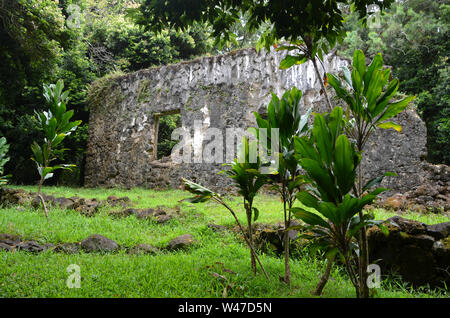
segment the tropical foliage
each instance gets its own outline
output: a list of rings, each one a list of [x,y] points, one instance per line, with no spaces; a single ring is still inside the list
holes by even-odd
[[[363,296],[363,287],[358,274],[361,264],[358,255],[362,255],[361,246],[359,242],[359,232],[363,227],[375,223],[366,215],[360,216],[364,206],[373,202],[379,194],[388,189],[382,188],[370,189],[377,184],[370,181],[364,188],[366,194],[359,196],[352,193],[357,179],[357,170],[361,160],[361,156],[355,144],[351,142],[344,133],[345,124],[344,113],[342,107],[336,107],[328,114],[316,114],[311,135],[295,138],[295,153],[301,166],[306,172],[310,189],[296,193],[297,198],[305,207],[291,207],[293,214],[311,226],[312,235],[303,235],[315,240],[326,253],[328,259],[332,262],[337,254],[341,257],[356,291],[357,297]]]
[[[0,140],[0,186],[6,184],[10,175],[4,176],[4,167],[5,163],[9,161],[10,159],[11,158],[7,157],[7,153],[9,149],[9,143],[8,145],[5,137],[1,137]]]
[[[247,226],[247,233],[243,228],[234,210],[223,200],[219,194],[191,181],[183,179],[185,190],[186,190],[196,195],[192,198],[185,199],[186,201],[194,203],[204,202],[211,199],[222,205],[230,211],[239,227],[250,249],[252,269],[256,275],[256,262],[258,262],[267,279],[268,276],[256,253],[253,241],[253,234],[252,221],[257,221],[259,214],[259,210],[253,206],[254,199],[261,187],[267,183],[267,176],[260,173],[261,161],[257,154],[256,141],[250,142],[243,136],[237,160],[236,158],[229,166],[232,168],[223,171],[227,176],[233,179],[234,183],[243,199],[243,202],[246,214]]]
[[[277,170],[279,183],[275,183],[273,187],[280,195],[283,202],[283,213],[285,229],[290,227],[292,218],[291,209],[295,202],[297,191],[304,181],[303,177],[300,173],[300,167],[297,160],[294,156],[294,137],[298,137],[307,133],[309,129],[308,122],[308,118],[312,110],[312,108],[302,114],[302,108],[300,103],[303,92],[294,87],[284,93],[281,99],[272,93],[272,99],[267,108],[267,120],[262,118],[257,112],[254,113],[258,127],[256,130],[256,134],[261,145],[263,138],[268,138],[267,144],[272,145],[272,129],[278,130],[278,136],[279,154],[272,149],[272,155],[278,156],[278,166]],[[289,250],[290,242],[288,231],[286,231],[284,236],[285,270],[285,282],[289,284],[290,280]],[[263,128],[267,133],[262,133]]]
[[[346,14],[344,27],[347,33],[342,46],[338,47],[339,51],[346,56],[351,57],[355,49],[362,49],[366,56],[373,58],[381,51],[385,64],[390,65],[392,69],[392,75],[398,78],[401,82],[399,90],[404,93],[417,95],[415,104],[419,113],[427,125],[427,140],[428,160],[435,163],[450,163],[449,152],[445,150],[450,147],[450,129],[449,116],[450,110],[448,77],[449,69],[448,62],[450,43],[448,30],[450,15],[450,5],[445,1],[407,0],[409,1],[397,1],[382,14],[375,14],[368,22],[367,27],[361,28],[355,16],[350,13]]]
[[[49,108],[48,111],[36,112],[40,129],[45,133],[44,141],[41,145],[34,141],[31,146],[33,155],[32,160],[36,163],[38,172],[40,177],[38,193],[40,193],[43,182],[47,179],[52,177],[55,171],[59,169],[69,169],[76,165],[70,164],[61,164],[51,165],[53,161],[57,159],[55,155],[58,146],[68,136],[81,124],[81,120],[70,121],[74,114],[73,110],[67,110],[66,101],[67,103],[69,91],[63,91],[64,85],[63,81],[59,80],[56,84],[44,85],[44,96]],[[41,199],[45,210],[45,202]],[[59,149],[60,153],[65,149]]]

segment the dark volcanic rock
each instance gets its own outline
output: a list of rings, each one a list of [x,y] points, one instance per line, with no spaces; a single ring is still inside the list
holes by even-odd
[[[280,257],[284,252],[284,237],[285,231],[284,224],[280,222],[276,224],[267,224],[257,223],[253,224],[253,233],[255,248],[265,253],[273,252]],[[290,251],[291,255],[301,246],[300,242],[298,238],[299,231],[292,229],[288,231],[290,241]],[[291,220],[291,227],[296,226],[301,226],[297,220]],[[246,231],[246,227],[244,230]]]
[[[449,236],[450,234],[450,222],[446,222],[442,223],[433,225],[427,225],[427,233],[437,239],[441,239]]]
[[[82,198],[74,202],[73,208],[78,212],[83,215],[88,216],[92,216],[97,213],[100,206],[100,202],[95,199],[86,199]]]
[[[24,190],[20,189],[0,188],[0,204],[5,205],[24,205],[29,203],[32,199],[32,197],[30,193]]]
[[[149,209],[145,209],[137,211],[137,213],[135,214],[138,219],[150,219],[154,214],[154,209],[150,208]]]
[[[149,244],[140,244],[128,250],[128,253],[131,254],[135,255],[140,254],[155,254],[159,251],[158,248],[155,247]]]
[[[127,197],[120,197],[120,198],[116,196],[112,195],[107,198],[108,205],[115,206],[120,205],[124,207],[128,205],[130,201],[131,200]]]
[[[14,249],[14,245],[11,245],[6,243],[2,241],[0,241],[0,251],[8,251],[12,252]]]
[[[170,251],[185,249],[191,246],[196,242],[191,234],[184,234],[171,240],[166,248]]]
[[[160,224],[163,224],[171,220],[174,217],[171,215],[160,215],[156,217],[155,218],[156,222]]]
[[[18,250],[22,250],[34,253],[42,252],[50,247],[45,245],[40,245],[40,244],[34,241],[25,241],[16,245],[16,249]]]
[[[0,233],[0,242],[11,245],[16,245],[22,241],[21,237],[17,235],[8,234],[4,233]]]
[[[378,227],[372,227],[367,230],[368,237],[370,261],[373,262],[379,260],[378,264],[381,266],[382,272],[386,273],[392,271],[400,274],[403,279],[417,286],[429,284],[432,286],[442,286],[450,283],[450,274],[444,269],[448,269],[450,265],[450,244],[448,244],[448,226],[449,222],[433,225],[428,225],[396,216],[385,221],[384,224],[389,228],[389,235],[385,235]]]
[[[62,197],[58,197],[60,198],[56,198],[58,205],[61,209],[73,209],[75,201],[75,200],[68,198]]]
[[[122,211],[121,214],[122,215],[126,217],[126,216],[135,215],[137,216],[140,212],[138,209],[130,208],[127,209]]]
[[[81,247],[80,243],[63,243],[61,244],[56,246],[54,250],[55,252],[59,252],[69,254],[74,254],[79,252]]]
[[[111,252],[116,251],[119,247],[117,243],[116,242],[101,235],[95,234],[93,234],[88,237],[81,242],[81,248],[86,252]]]

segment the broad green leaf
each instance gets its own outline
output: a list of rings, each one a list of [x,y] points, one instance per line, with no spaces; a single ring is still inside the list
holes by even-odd
[[[255,207],[253,207],[254,216],[253,221],[256,222],[259,217],[259,213],[260,214],[258,209]]]
[[[353,62],[353,68],[357,70],[360,76],[360,78],[363,78],[365,74],[366,70],[365,57],[363,52],[361,51],[363,50],[356,50],[354,51]]]
[[[397,176],[397,174],[392,172],[387,172],[382,175],[371,179],[366,183],[362,189],[363,192],[370,189],[371,188],[380,184],[386,175],[387,176]]]
[[[373,195],[376,196],[383,192],[390,190],[388,188],[380,187],[379,187],[369,193],[369,195]]]
[[[348,193],[352,188],[354,186],[356,173],[354,165],[353,156],[353,150],[351,145],[348,139],[345,135],[339,135],[336,141],[336,146],[334,160],[334,165],[333,170],[337,180],[338,185],[340,189],[342,194]]]
[[[317,210],[318,208],[318,199],[307,191],[301,191],[296,194],[297,199],[303,204],[306,206]]]
[[[373,118],[378,115],[385,110],[385,108],[391,99],[395,94],[397,91],[399,87],[399,80],[397,79],[393,79],[389,84],[387,88],[381,97],[377,100],[376,105],[374,109],[370,109]]]
[[[359,95],[362,93],[363,89],[363,84],[362,77],[356,68],[354,68],[351,74],[352,86],[353,88],[357,93]]]
[[[382,69],[383,65],[383,60],[382,56],[379,52],[374,58],[371,63],[367,69],[367,71],[364,75],[363,77],[364,83],[364,89],[363,94],[366,95],[372,81],[372,78],[375,72]]]
[[[321,167],[318,162],[308,158],[303,158],[305,159],[300,159],[300,164],[303,169],[307,171],[308,175],[314,180],[318,187],[319,191],[323,197],[322,200],[327,201],[336,202],[337,196],[337,190],[334,185],[334,182],[328,171]]]
[[[56,135],[54,139],[52,141],[52,146],[54,147],[56,146],[63,141],[66,136],[66,135],[62,133],[63,134],[60,134]]]
[[[42,165],[44,164],[44,160],[42,150],[40,146],[35,142],[33,142],[31,146],[31,150],[32,150],[34,156],[34,160],[38,163]]]
[[[317,114],[313,124],[312,135],[313,133],[315,143],[320,156],[324,162],[328,165],[332,164],[331,163],[333,153],[331,136],[328,130],[324,117],[320,114]]]
[[[415,99],[415,96],[409,96],[398,102],[390,104],[387,108],[385,112],[383,114],[376,122],[377,123],[382,122],[395,116],[404,110],[408,105],[411,101]]]
[[[392,122],[384,122],[377,125],[377,127],[384,129],[390,129],[390,128],[394,129],[398,132],[401,132],[402,130],[402,126],[394,123]]]
[[[306,59],[305,55],[301,55],[295,56],[287,55],[280,63],[280,69],[286,69],[291,67],[296,64],[301,64],[307,61],[307,57]]]
[[[316,214],[307,211],[303,209],[298,207],[295,207],[291,209],[291,211],[295,217],[300,219],[306,223],[312,225],[318,225],[326,228],[330,228],[329,224],[326,221]]]
[[[294,145],[296,153],[297,154],[302,158],[307,158],[312,159],[316,161],[320,161],[320,157],[313,145],[311,144],[306,136],[304,137],[296,137],[298,136],[294,137]]]
[[[321,202],[317,210],[321,214],[331,221],[332,223],[336,225],[340,223],[340,216],[339,218],[337,207],[331,202],[327,201],[325,202]]]

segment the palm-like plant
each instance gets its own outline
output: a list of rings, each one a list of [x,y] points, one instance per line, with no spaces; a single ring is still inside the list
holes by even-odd
[[[357,170],[361,160],[361,156],[356,148],[343,133],[345,125],[342,108],[336,106],[331,113],[325,115],[317,114],[315,118],[311,136],[295,137],[295,144],[296,155],[302,167],[306,172],[308,182],[311,187],[306,191],[301,191],[296,194],[297,199],[305,206],[291,208],[295,216],[311,226],[312,236],[325,251],[330,263],[337,254],[341,256],[351,280],[355,287],[357,296],[361,295],[362,287],[359,281],[356,269],[359,268],[355,251],[357,247],[355,236],[363,226],[378,223],[370,219],[367,215],[360,219],[359,214],[366,205],[371,203],[378,195],[387,189],[379,188],[369,191],[381,181],[381,177],[368,183],[364,188],[367,193],[359,197],[351,193],[355,185],[357,176]]]
[[[256,221],[259,215],[259,211],[253,204],[254,199],[261,187],[267,183],[267,176],[260,173],[259,169],[261,168],[261,161],[259,156],[255,156],[256,162],[252,162],[250,147],[253,146],[252,152],[256,155],[256,141],[249,143],[247,139],[244,136],[242,139],[240,155],[245,156],[238,159],[235,159],[233,163],[228,164],[232,169],[222,171],[227,175],[234,180],[238,188],[238,193],[244,198],[244,207],[246,212],[248,232],[247,232],[250,245],[254,248],[253,237],[252,220]],[[255,254],[251,251],[251,262],[254,273],[256,273],[256,267]]]
[[[241,147],[239,154],[239,159],[236,159],[229,165],[232,169],[221,171],[234,180],[235,185],[238,189],[238,193],[243,197],[246,214],[247,224],[247,233],[243,228],[235,212],[223,199],[219,194],[189,180],[183,179],[184,189],[196,195],[185,200],[192,203],[204,202],[211,199],[227,208],[234,218],[246,242],[250,249],[252,270],[256,275],[256,263],[257,261],[267,279],[269,278],[268,275],[259,259],[254,247],[253,240],[252,220],[256,221],[259,215],[259,210],[253,206],[254,198],[263,185],[267,183],[267,177],[259,172],[261,165],[260,157],[255,156],[253,161],[250,149],[254,150],[256,155],[256,141],[250,142],[243,136]]]
[[[329,83],[334,89],[338,97],[344,101],[347,105],[345,130],[348,136],[356,141],[356,148],[358,152],[362,153],[366,143],[372,133],[377,127],[385,129],[392,128],[400,132],[402,127],[390,120],[405,109],[410,102],[414,100],[415,96],[410,96],[397,100],[393,101],[396,93],[399,87],[399,79],[390,80],[390,69],[383,68],[383,59],[380,53],[376,55],[368,67],[366,67],[365,56],[361,50],[356,50],[354,53],[351,72],[345,67],[342,80],[332,74],[327,74]],[[368,254],[368,247],[365,226],[360,230],[360,238],[359,242],[362,256],[360,267],[360,283],[363,287],[363,296],[368,298],[369,292],[366,282],[367,280],[367,274],[366,269],[369,263]],[[363,186],[361,167],[362,166],[358,165],[358,179],[353,190],[356,196],[361,196],[365,190]],[[363,218],[363,213],[361,210],[358,217]]]
[[[67,111],[66,105],[68,98],[69,91],[63,92],[64,84],[62,80],[58,80],[57,84],[43,85],[44,90],[43,94],[49,107],[49,111],[35,112],[38,119],[39,126],[43,131],[45,135],[43,144],[39,145],[36,141],[30,146],[33,153],[32,160],[36,162],[38,172],[41,177],[39,183],[38,194],[44,209],[48,221],[48,214],[45,202],[40,193],[44,181],[53,176],[54,171],[60,169],[69,169],[76,165],[70,164],[60,164],[51,166],[52,161],[56,160],[55,152],[55,148],[63,141],[65,137],[69,135],[81,124],[81,120],[71,122],[70,120],[74,114],[73,110]]]
[[[284,281],[290,285],[289,243],[290,239],[288,233],[291,223],[292,215],[291,210],[296,199],[296,194],[303,183],[303,177],[300,173],[300,168],[298,161],[295,157],[294,142],[294,137],[298,137],[307,133],[309,129],[308,122],[308,118],[311,112],[311,108],[302,116],[300,102],[302,95],[301,91],[294,87],[285,92],[280,100],[275,94],[272,94],[272,99],[267,108],[267,120],[262,118],[258,113],[254,113],[257,123],[256,133],[258,137],[267,135],[270,139],[272,129],[278,129],[278,136],[279,154],[271,153],[279,157],[278,173],[280,180],[280,185],[275,184],[274,189],[280,193],[283,203],[284,223],[285,227],[284,244],[285,272]],[[261,134],[261,129],[266,129],[268,134]]]

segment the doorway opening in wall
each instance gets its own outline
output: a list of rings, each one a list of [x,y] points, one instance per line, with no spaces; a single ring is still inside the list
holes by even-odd
[[[155,114],[155,123],[156,127],[155,131],[156,135],[154,139],[158,142],[155,145],[155,159],[159,160],[170,157],[172,148],[175,146],[178,141],[171,139],[172,132],[177,128],[181,127],[181,119],[180,110],[175,110],[162,113]]]

